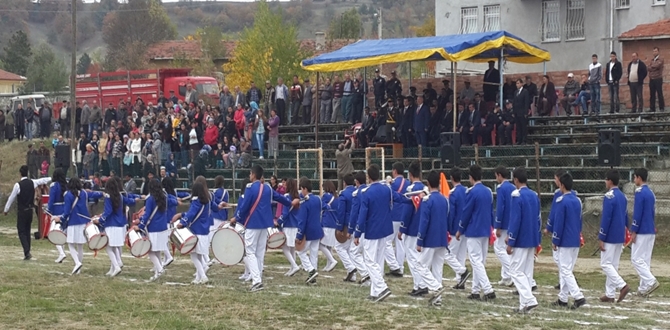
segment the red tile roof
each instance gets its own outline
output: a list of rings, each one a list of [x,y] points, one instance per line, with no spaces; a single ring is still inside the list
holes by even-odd
[[[26,78],[16,74],[2,70],[0,70],[0,80],[9,81],[23,81],[27,80]]]
[[[202,51],[197,41],[175,40],[170,40],[157,43],[148,48],[145,55],[150,60],[158,60],[162,59],[167,60],[182,57],[193,59],[198,59],[202,57]],[[301,47],[313,50],[315,55],[339,49],[347,45],[358,41],[353,39],[344,39],[326,40],[323,48],[316,50],[316,40],[312,39],[305,39],[301,41]],[[238,41],[223,41],[227,53],[230,54],[236,47]]]
[[[670,19],[664,19],[653,23],[643,24],[638,25],[634,28],[628,31],[621,34],[618,38],[621,40],[634,40],[655,39],[659,39],[670,38]]]

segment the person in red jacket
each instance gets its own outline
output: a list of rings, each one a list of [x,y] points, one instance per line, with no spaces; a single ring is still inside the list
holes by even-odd
[[[219,131],[217,127],[214,123],[213,118],[210,118],[207,123],[207,125],[204,134],[204,143],[210,146],[212,150],[211,156],[215,154],[214,150],[217,150],[217,143]],[[216,161],[213,157],[209,157],[211,158],[212,167],[216,165]]]
[[[238,105],[237,109],[235,112],[234,117],[235,125],[237,132],[237,136],[239,140],[243,136],[245,124],[245,120],[244,109],[240,106],[242,105]]]

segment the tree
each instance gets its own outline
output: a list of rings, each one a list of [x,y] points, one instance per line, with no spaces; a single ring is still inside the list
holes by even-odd
[[[205,26],[207,27],[197,29],[195,34],[187,36],[184,40],[195,41],[199,41],[201,49],[204,55],[213,59],[222,58],[226,56],[226,49],[224,43],[224,36],[222,31],[220,28],[213,26]]]
[[[109,61],[118,65],[122,62],[134,62],[135,59],[126,59],[130,55],[125,51],[130,44],[138,45],[140,49],[136,49],[132,50],[133,56],[139,55],[143,57],[143,50],[150,45],[164,40],[175,39],[177,36],[177,29],[158,0],[134,0],[120,6],[118,11],[112,12],[106,15],[103,24],[103,41],[107,44]]]
[[[233,52],[229,63],[224,65],[223,69],[226,74],[226,83],[231,86],[248,86],[249,82],[253,80],[259,85],[266,80],[276,81],[279,76],[288,82],[293,74],[304,78],[305,72],[300,65],[301,61],[311,55],[307,50],[301,48],[297,39],[298,31],[296,26],[284,22],[281,14],[270,10],[268,3],[264,0],[259,2],[253,26],[249,28],[245,28],[241,34],[238,44]]]
[[[351,9],[342,13],[339,17],[335,16],[330,22],[328,36],[331,39],[359,39],[363,30],[361,18],[358,12],[355,8],[351,8]]]
[[[61,91],[68,85],[69,79],[69,73],[64,61],[56,57],[55,53],[49,45],[45,43],[41,43],[36,49],[30,60],[30,65],[27,72],[27,81],[25,86],[23,92],[36,91],[56,92]]]
[[[422,37],[435,36],[435,19],[433,14],[427,16],[422,25],[418,26],[413,26],[409,28],[415,33],[417,37]],[[424,62],[413,62],[412,67],[413,71],[419,72],[423,71],[432,72],[435,70],[436,62],[434,61],[428,61]],[[418,68],[415,68],[414,63],[417,63]]]
[[[91,58],[90,57],[87,53],[84,53],[79,59],[76,69],[77,74],[86,74],[92,62]]]
[[[4,54],[2,58],[5,70],[22,76],[26,76],[31,55],[32,55],[31,48],[28,38],[25,32],[19,30],[13,34],[7,45],[4,48]]]

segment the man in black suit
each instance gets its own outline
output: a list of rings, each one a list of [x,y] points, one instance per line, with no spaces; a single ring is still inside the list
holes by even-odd
[[[610,114],[619,113],[619,81],[622,76],[622,67],[621,62],[618,61],[616,52],[612,51],[610,55],[610,61],[607,65],[605,69],[605,78],[607,82],[610,96]]]
[[[484,122],[479,129],[479,133],[482,138],[482,146],[490,146],[492,143],[492,139],[491,135],[493,130],[497,128],[498,124],[498,114],[500,111],[500,105],[496,103],[493,110],[487,113]]]
[[[468,104],[468,111],[464,112],[461,116],[459,124],[459,130],[461,137],[461,143],[464,145],[469,145],[477,143],[476,139],[478,135],[481,124],[481,119],[479,111],[476,110],[473,103]]]
[[[628,83],[630,91],[632,106],[632,113],[639,111],[641,114],[643,107],[643,84],[648,74],[646,65],[638,57],[637,53],[633,52],[631,55],[632,60],[628,65],[627,71]]]
[[[405,97],[403,102],[404,106],[402,109],[401,134],[401,138],[404,148],[414,147],[413,121],[415,109],[413,103],[413,98],[410,96]]]
[[[524,89],[528,92],[529,96],[529,109],[530,107],[530,103],[535,104],[536,100],[535,98],[539,95],[537,86],[532,80],[532,76],[528,75],[524,78],[526,79],[525,84],[523,84]],[[518,84],[517,86],[517,91],[518,89]]]
[[[358,142],[360,146],[364,148],[368,146],[368,138],[370,134],[374,127],[375,122],[375,118],[372,117],[370,113],[370,109],[367,105],[364,109],[364,114],[361,129],[357,134],[356,132]],[[374,137],[374,135],[371,136]]]
[[[418,96],[416,108],[414,112],[413,126],[413,130],[415,134],[416,143],[423,146],[427,146],[427,137],[428,127],[430,119],[430,114],[429,110],[428,105],[425,101],[425,96]]]
[[[499,141],[499,145],[512,145],[512,134],[515,122],[514,119],[514,114],[512,108],[512,103],[508,100],[506,100],[504,110],[498,114],[499,122],[498,120],[497,136]]]
[[[500,72],[495,67],[495,61],[489,61],[488,63],[489,67],[486,71],[484,75],[483,85],[484,97],[484,102],[494,102],[497,94],[499,90],[500,82]]]
[[[529,92],[523,84],[523,80],[518,79],[516,83],[517,89],[513,102],[513,110],[515,118],[516,128],[516,144],[526,144],[527,129],[528,115],[531,101]]]

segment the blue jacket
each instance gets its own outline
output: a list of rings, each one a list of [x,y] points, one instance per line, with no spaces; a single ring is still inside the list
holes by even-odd
[[[535,248],[540,244],[541,238],[541,230],[540,203],[538,195],[533,191],[526,187],[520,189],[514,190],[511,195],[508,234],[508,245],[512,247],[525,248]]]
[[[307,241],[320,240],[324,235],[321,223],[321,214],[322,204],[321,200],[317,195],[309,194],[301,200],[301,204],[298,210],[298,229],[296,239],[301,240],[305,236]]]
[[[238,207],[236,217],[236,221],[243,225],[248,229],[262,229],[269,228],[274,226],[274,216],[272,210],[272,201],[274,200],[286,207],[291,207],[291,201],[271,188],[269,184],[263,184],[258,180],[254,182],[247,184],[244,194],[245,198],[238,202]],[[260,201],[258,199],[260,191]],[[257,204],[255,209],[252,208]]]
[[[555,212],[554,208],[556,204],[559,197],[563,195],[560,189],[556,189],[553,197],[552,204],[548,218],[547,222],[546,227],[547,232],[552,233],[553,231],[553,220]],[[571,193],[572,193],[576,196],[579,196],[578,195],[577,191],[572,190]]]
[[[627,200],[624,194],[616,186],[607,192],[603,201],[603,208],[601,220],[601,226],[599,232],[598,239],[604,242],[614,244],[623,244],[625,240],[625,229],[627,226],[628,221],[627,206]]]
[[[459,230],[461,234],[467,237],[490,237],[491,233],[491,228],[493,224],[493,196],[491,190],[480,182],[476,182],[471,188],[467,189],[466,194],[465,203],[459,224]]]
[[[360,209],[361,191],[367,187],[367,184],[363,184],[356,188],[356,189],[352,194],[352,204],[348,226],[348,233],[353,233],[357,225],[358,218]]]
[[[504,182],[498,185],[496,190],[497,194],[496,209],[496,215],[494,225],[494,229],[501,229],[505,230],[508,229],[509,221],[509,213],[511,197],[512,192],[516,189],[513,184],[506,180]]]
[[[452,188],[449,196],[450,208],[451,212],[450,213],[448,228],[449,233],[454,237],[459,230],[459,226],[464,206],[465,206],[466,188],[460,184],[459,184]]]
[[[580,247],[580,236],[582,228],[582,205],[580,199],[573,193],[569,192],[558,197],[555,205],[551,208],[554,213],[553,221],[552,244],[561,247]]]
[[[172,206],[168,202],[167,213],[168,222],[172,221],[171,220],[177,212],[177,210],[178,202],[176,205]],[[176,196],[172,195],[170,195],[176,198],[174,199],[189,197],[190,195],[189,193],[180,191],[176,191]]]
[[[63,214],[64,206],[64,196],[63,192],[66,191],[66,187],[62,187],[60,183],[54,182],[50,185],[49,199],[48,204],[48,210],[51,214],[55,216]]]
[[[350,216],[352,208],[352,193],[357,189],[353,186],[346,186],[340,193],[338,198],[337,217],[337,230],[343,231],[345,226],[349,227],[348,226]]]
[[[379,182],[374,182],[367,187],[361,190],[360,199],[360,206],[356,229],[354,235],[357,239],[363,234],[365,234],[365,239],[381,239],[393,234],[393,227],[391,218],[391,214],[394,196],[390,187]]]
[[[203,204],[199,201],[197,197],[193,197],[188,212],[182,213],[182,217],[180,221],[183,227],[189,227],[192,233],[196,235],[208,235],[210,231],[210,226],[209,219],[211,216],[211,210],[215,206],[213,201]],[[148,212],[148,204],[145,210],[145,216]]]
[[[448,247],[447,238],[447,225],[449,212],[450,212],[448,200],[439,192],[434,191],[423,198],[420,209],[421,211],[419,229],[417,237],[417,246],[430,248],[443,247]]]
[[[633,219],[630,231],[639,234],[656,234],[655,223],[655,203],[656,199],[654,194],[646,184],[645,184],[635,189]]]
[[[392,219],[394,222],[403,221],[412,214],[413,208],[408,204],[399,204],[394,206],[392,214]],[[408,180],[401,176],[397,176],[391,183],[391,189],[399,194],[403,194],[407,191],[407,187],[411,184]]]
[[[404,234],[408,236],[416,237],[418,235],[420,219],[421,215],[420,210],[421,201],[418,207],[414,207],[414,205],[411,198],[407,198],[403,196],[404,200],[402,204],[407,205],[411,207],[409,216],[404,219],[401,223],[399,231]],[[422,182],[418,181],[409,185],[406,192],[422,191],[427,189]]]
[[[167,230],[168,224],[171,220],[168,216],[170,206],[175,208],[178,204],[177,197],[166,193],[167,200],[166,201],[167,205],[165,210],[161,212],[161,211],[157,209],[157,205],[154,197],[150,195],[146,200],[145,205],[145,211],[138,226],[142,230],[146,229],[149,232],[161,232]],[[152,218],[152,214],[154,214]]]
[[[281,215],[277,221],[279,225],[280,225],[284,228],[298,228],[298,221],[297,217],[298,215],[299,209],[294,209],[291,207],[283,207]],[[290,195],[288,194],[283,195],[288,199],[290,199]]]
[[[337,211],[339,207],[339,198],[335,198],[331,193],[325,193],[322,198],[322,212],[323,210],[322,219],[322,227],[336,229],[339,221],[337,217]]]
[[[79,197],[75,205],[75,201],[76,197],[69,191],[64,195],[64,206],[63,215],[61,221],[63,223],[62,227],[64,230],[67,226],[74,225],[80,225],[90,223],[90,214],[88,210],[88,198],[102,198],[104,193],[95,191],[89,192],[82,190],[79,193]]]
[[[107,227],[124,227],[128,224],[124,210],[125,205],[133,206],[137,203],[134,198],[131,198],[121,195],[121,204],[117,210],[113,210],[112,202],[108,194],[104,194],[105,199],[104,202],[104,209],[99,221],[100,224],[103,229]]]
[[[213,198],[214,202],[218,205],[222,202],[229,202],[229,194],[227,189],[222,188],[218,188],[215,192]],[[212,210],[212,215],[214,219],[226,221],[228,220],[228,209],[217,209]]]

